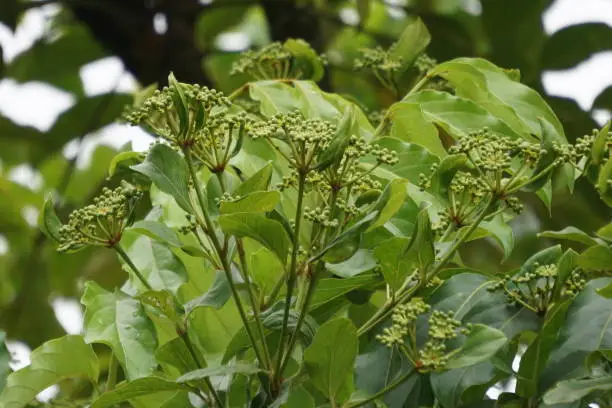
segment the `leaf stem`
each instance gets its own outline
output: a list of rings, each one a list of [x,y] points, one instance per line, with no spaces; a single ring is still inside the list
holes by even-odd
[[[266,342],[266,338],[257,300],[253,292],[253,288],[250,280],[243,243],[241,239],[236,239],[237,250],[242,268],[243,278],[246,284],[248,294],[256,324],[261,340],[263,350],[266,361],[266,368],[271,371],[273,364]]]
[[[118,254],[126,263],[145,287],[149,290],[153,290],[153,289],[144,276],[132,261],[128,255],[118,242],[113,247]]]
[[[204,218],[205,225],[214,248],[218,255],[231,290],[233,298],[248,335],[251,342],[258,361],[261,367],[265,367],[265,361],[262,357],[255,338],[251,330],[248,319],[232,277],[231,268],[226,256],[225,255],[215,231],[214,226],[207,209],[206,202],[202,189],[197,178],[197,174],[193,160],[188,149],[184,149],[184,154],[190,175],[193,181],[195,190],[202,214]]]
[[[281,331],[279,347],[278,351],[276,368],[274,374],[274,380],[278,380],[281,375],[282,363],[284,356],[284,340],[287,333],[288,320],[290,311],[290,305],[297,276],[297,261],[299,250],[299,243],[302,212],[306,174],[300,171],[298,178],[298,186],[297,199],[296,214],[291,261],[287,279],[287,288],[286,292],[282,327]]]
[[[401,376],[395,381],[366,399],[352,403],[345,404],[343,408],[354,408],[361,407],[379,398],[384,395],[393,390],[409,379],[414,372],[414,369],[411,368],[410,370]]]
[[[116,384],[117,376],[118,364],[118,360],[114,352],[111,352],[108,368],[108,373],[107,378],[106,387],[105,391],[108,392],[113,390]]]
[[[183,341],[198,368],[203,368],[203,367],[198,358],[192,343],[186,330],[180,332]],[[209,377],[205,377],[204,380],[215,402],[218,407],[223,407],[223,404],[219,396],[213,386],[211,381]]]

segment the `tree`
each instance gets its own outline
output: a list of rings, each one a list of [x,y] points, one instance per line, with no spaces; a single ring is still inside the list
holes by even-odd
[[[508,404],[607,401],[609,287],[606,275],[610,272],[608,127],[581,139],[595,124],[573,101],[539,97],[541,69],[573,66],[591,53],[609,47],[609,28],[594,24],[571,27],[548,39],[541,28],[541,14],[549,2],[482,1],[482,15],[470,15],[453,2],[417,2],[407,7],[366,0],[357,4],[273,1],[216,1],[208,4],[192,1],[140,3],[63,2],[52,35],[4,67],[4,76],[22,81],[38,79],[73,93],[78,101],[45,133],[0,118],[0,157],[6,170],[27,162],[41,174],[44,188],[36,192],[4,179],[1,226],[11,248],[2,258],[1,324],[8,336],[36,347],[30,368],[11,374],[0,401],[22,407],[44,387],[70,376],[90,379],[63,385],[62,394],[72,401],[97,397],[94,407],[127,401],[148,406],[164,398],[184,407],[188,392],[199,394],[208,404],[245,406],[245,398],[263,404],[330,403],[334,406],[359,406],[378,399],[394,407],[417,400],[449,407],[480,401],[490,384],[516,376],[519,380],[516,393],[500,399]],[[82,171],[60,154],[63,145],[115,120],[132,100],[137,109],[123,118],[166,140],[145,155],[99,147],[89,168]],[[142,83],[163,83],[171,70],[170,87],[154,94],[149,87],[136,96],[113,94],[85,98],[77,74],[82,65],[109,53],[118,55]],[[85,336],[64,336],[47,302],[57,295],[79,297],[87,309]],[[219,33],[235,29],[246,32],[259,50],[243,55],[214,50]],[[523,210],[538,214],[542,233],[514,237],[511,219]],[[21,11],[42,4],[6,2],[1,19],[13,27]],[[20,214],[27,205],[41,209],[41,229],[28,224]],[[528,347],[519,374],[510,365],[519,343]],[[165,15],[169,28],[163,36],[153,30],[154,15]],[[362,21],[349,27],[342,18],[350,10]],[[549,244],[555,239],[570,240],[570,250]],[[563,215],[594,208],[580,220]],[[57,241],[62,251],[82,250],[73,255],[56,254]],[[596,102],[609,110],[606,92]],[[18,390],[38,377],[28,394]],[[580,335],[601,341],[586,345]],[[226,91],[227,98],[203,85]],[[473,56],[484,56],[508,70]],[[56,199],[43,201],[51,190]]]

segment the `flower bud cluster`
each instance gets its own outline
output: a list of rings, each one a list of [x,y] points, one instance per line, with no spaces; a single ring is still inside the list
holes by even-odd
[[[64,252],[77,250],[91,245],[112,247],[119,242],[126,227],[131,224],[136,203],[142,196],[141,192],[134,187],[124,182],[121,186],[113,190],[106,188],[102,189],[102,194],[94,199],[92,204],[76,210],[69,215],[68,223],[61,226],[59,232],[59,238],[60,244],[57,251]]]
[[[279,42],[274,42],[258,50],[250,50],[241,54],[239,59],[232,66],[230,75],[246,75],[256,80],[277,79],[308,79],[308,72],[304,72],[297,60],[297,56],[290,48]],[[307,42],[300,40],[291,40],[298,42],[301,46],[310,50],[312,55],[317,55]],[[318,62],[324,65],[326,61],[321,56],[317,56]]]
[[[299,111],[294,111],[289,113],[279,113],[267,120],[254,123],[249,129],[249,135],[254,139],[263,138],[269,141],[276,150],[287,159],[291,168],[296,169],[299,173],[308,174],[316,165],[317,154],[328,147],[336,131],[336,127],[329,122],[318,119],[305,119]]]
[[[541,265],[536,262],[533,266],[533,271],[525,273],[521,275],[509,277],[504,277],[487,289],[490,291],[503,290],[511,302],[528,308],[539,314],[545,314],[553,302],[558,299],[553,299],[554,289],[558,279],[558,267],[554,264]],[[565,298],[574,296],[583,288],[586,283],[584,272],[578,268],[572,271],[562,284],[560,295]]]
[[[338,219],[334,219],[330,216],[332,215],[330,209],[326,208],[325,209],[319,208],[311,209],[306,207],[304,211],[304,218],[309,221],[315,224],[319,224],[326,228],[334,228],[338,227],[339,223]]]
[[[405,337],[411,337],[416,335],[416,321],[419,316],[429,311],[431,307],[420,298],[413,298],[408,303],[397,305],[392,315],[392,325],[384,329],[382,334],[375,336],[380,342],[389,347],[404,345]]]
[[[231,106],[229,99],[221,92],[196,84],[192,85],[180,83],[169,87],[167,86],[160,90],[156,90],[139,105],[134,107],[123,114],[123,120],[135,126],[142,126],[147,130],[160,136],[172,144],[181,147],[185,144],[191,143],[193,129],[197,123],[196,116],[201,116],[199,122],[205,122],[211,114]],[[175,105],[177,99],[176,94],[180,91],[184,96],[187,112],[189,116],[188,132],[181,132],[181,119],[177,111],[182,108]]]
[[[430,307],[419,298],[413,298],[410,302],[396,306],[392,316],[392,325],[384,330],[377,338],[382,343],[389,347],[398,347],[415,365],[420,372],[425,372],[444,369],[448,361],[449,353],[447,342],[456,338],[460,335],[467,335],[471,329],[470,325],[462,327],[461,322],[454,318],[454,314],[435,310],[431,313],[428,319],[428,335],[424,345],[420,349],[417,345],[416,332],[416,321],[419,316],[429,312]]]

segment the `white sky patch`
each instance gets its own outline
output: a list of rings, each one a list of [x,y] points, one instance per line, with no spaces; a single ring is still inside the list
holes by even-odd
[[[7,238],[2,234],[0,234],[0,255],[3,255],[7,253],[9,248],[9,246]]]
[[[602,22],[612,26],[612,2],[608,0],[556,0],[543,16],[543,21],[544,27],[547,33],[553,33],[567,26],[588,22]]]
[[[547,71],[543,73],[542,82],[547,91],[552,95],[574,98],[583,110],[590,110],[595,99],[602,91],[612,84],[612,51],[597,54],[570,70],[556,71]]]
[[[153,20],[153,26],[154,30],[157,34],[162,35],[166,33],[168,29],[168,25],[167,16],[163,13],[158,12],[154,15]]]
[[[137,81],[130,73],[125,70],[123,62],[117,57],[111,56],[84,65],[80,70],[80,75],[86,96],[93,96],[108,93],[113,91],[129,93],[135,91],[139,86]]]
[[[38,171],[28,164],[22,164],[12,168],[9,172],[7,178],[15,183],[19,184],[32,190],[35,191],[39,190],[43,184],[43,179],[41,175]]]
[[[81,334],[83,327],[83,312],[82,307],[76,299],[62,297],[54,298],[51,303],[52,307],[59,322],[68,334]]]
[[[42,82],[28,82],[23,84],[19,84],[13,80],[9,79],[0,80],[0,114],[12,119],[16,123],[23,126],[30,126],[44,132],[49,130],[55,121],[58,115],[70,107],[74,104],[74,97],[68,93]]]
[[[218,49],[222,51],[233,52],[241,51],[245,50],[250,47],[250,40],[247,34],[242,32],[234,31],[236,32],[230,32],[220,33],[215,40],[215,44]]]

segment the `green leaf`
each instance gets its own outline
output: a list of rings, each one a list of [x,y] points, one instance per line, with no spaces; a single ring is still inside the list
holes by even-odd
[[[181,373],[191,371],[198,369],[198,363],[194,360],[193,356],[190,352],[185,343],[185,340],[181,337],[176,337],[159,347],[155,353],[156,358],[160,364],[167,364],[176,368]]]
[[[588,270],[599,270],[604,271],[612,269],[612,250],[609,246],[603,245],[596,245],[589,248],[579,255],[576,263],[581,267]]]
[[[608,206],[612,207],[612,160],[608,159],[605,163],[601,168],[598,179],[597,184],[597,188],[602,199]]]
[[[506,343],[507,339],[503,332],[485,325],[479,324],[475,324],[463,343],[460,348],[452,352],[447,365],[448,370],[470,366],[487,360],[493,357]]]
[[[374,253],[380,264],[381,270],[387,284],[395,291],[401,287],[407,277],[412,274],[413,270],[411,267],[413,264],[413,260],[405,255],[406,249],[409,247],[410,239],[402,237],[393,237],[384,241],[380,245],[375,248]]]
[[[368,228],[367,230],[371,230],[375,228],[383,225],[393,217],[400,209],[406,197],[407,193],[406,187],[408,183],[408,180],[402,179],[394,179],[389,182],[383,191],[378,201],[373,208],[379,211],[373,223]]]
[[[416,265],[422,272],[426,271],[435,259],[434,236],[429,218],[427,207],[421,210],[418,214],[412,238],[409,246],[406,250],[405,256],[415,260],[416,261]]]
[[[135,379],[148,376],[153,373],[157,365],[154,354],[157,344],[155,329],[144,308],[140,302],[118,291],[114,293],[106,291],[94,282],[89,281],[86,285],[81,301],[86,308],[84,319],[85,342],[90,343],[100,343],[105,344],[111,348],[122,366],[128,379]]]
[[[235,188],[232,195],[239,196],[244,196],[250,193],[258,191],[266,191],[268,190],[273,172],[273,164],[270,162],[264,166],[256,172],[249,178]]]
[[[554,128],[554,139],[562,143],[568,143],[565,139],[562,125],[552,110],[538,93],[509,76],[508,72],[483,59],[475,58],[459,58],[440,64],[432,71],[432,75],[440,75],[451,83],[459,97],[472,100],[498,119],[504,126],[496,129],[486,124],[491,130],[513,138],[520,137],[530,140],[530,134],[538,135],[541,140],[541,129],[538,118],[542,118]],[[508,132],[508,128],[513,130]]]
[[[353,379],[353,368],[358,350],[358,341],[356,328],[351,321],[342,317],[325,322],[317,332],[311,344],[304,352],[304,360],[305,368],[309,375],[310,379],[316,388],[326,396],[337,403],[341,403],[348,400],[354,388]]]
[[[373,211],[347,229],[331,241],[321,252],[324,260],[330,263],[340,263],[352,257],[358,249],[363,235],[367,229],[376,218],[378,214],[378,211]]]
[[[449,186],[458,171],[463,170],[467,170],[468,168],[467,164],[468,160],[466,154],[455,154],[446,156],[440,160],[439,164],[432,176],[431,189],[435,194],[445,198],[449,196]]]
[[[188,372],[177,378],[176,383],[185,383],[200,380],[214,376],[224,376],[234,374],[242,374],[246,375],[257,374],[263,371],[257,365],[237,362],[237,363],[230,364],[214,367],[209,367]]]
[[[423,107],[418,103],[399,102],[390,106],[387,112],[387,116],[391,124],[389,135],[402,141],[421,146],[426,149],[430,153],[438,157],[442,157],[446,155],[446,150],[441,141],[436,127],[425,113]]]
[[[521,359],[517,380],[516,392],[523,397],[531,397],[538,394],[539,378],[545,367],[559,330],[564,321],[570,302],[564,302],[554,306],[548,311],[543,325],[536,337],[531,342],[527,348]]]
[[[593,54],[605,51],[612,50],[612,28],[605,23],[585,23],[565,27],[555,32],[546,42],[542,51],[542,69],[549,70],[559,70],[568,69],[573,67],[588,59]]]
[[[125,230],[128,231],[132,231],[149,237],[155,240],[177,248],[183,246],[175,231],[167,226],[166,224],[156,221],[150,220],[142,220],[136,222],[130,227]]]
[[[538,234],[538,237],[542,237],[572,241],[582,243],[586,245],[597,245],[598,242],[590,236],[576,227],[571,226],[563,229],[559,231],[546,231]]]
[[[234,201],[225,201],[220,204],[220,214],[246,213],[259,213],[272,211],[280,201],[281,197],[280,193],[277,191],[257,191],[248,194]]]
[[[581,379],[575,379],[563,381],[556,384],[555,387],[545,393],[543,399],[545,403],[549,405],[569,403],[581,400],[583,398],[592,393],[604,391],[604,392],[612,390],[612,375],[599,378]]]
[[[51,196],[49,196],[45,201],[39,224],[42,232],[49,238],[55,241],[60,242],[60,236],[59,231],[62,224],[55,211],[55,206]]]
[[[596,233],[598,236],[609,242],[612,242],[612,222],[604,226],[599,229]]]
[[[408,19],[407,23],[400,37],[390,50],[390,55],[393,59],[402,61],[400,69],[398,73],[401,74],[409,69],[418,56],[420,54],[426,49],[431,39],[430,33],[421,19],[417,17]]]
[[[221,228],[225,233],[239,237],[247,237],[256,240],[274,253],[283,264],[285,263],[288,251],[291,241],[285,229],[279,222],[269,219],[259,214],[243,213],[227,214],[219,216],[218,221]]]
[[[599,278],[589,282],[573,301],[568,310],[567,315],[559,332],[546,366],[541,376],[541,389],[545,390],[553,386],[556,382],[570,377],[573,372],[583,370],[586,358],[594,351],[612,349],[612,299],[608,299],[597,294],[597,290],[612,283],[612,278]]]
[[[221,271],[217,271],[216,273],[214,282],[207,292],[198,297],[187,302],[184,306],[186,314],[188,314],[195,309],[199,307],[211,307],[219,310],[229,299],[231,296],[231,289],[227,280],[225,273]]]
[[[334,136],[328,147],[320,153],[317,162],[317,170],[321,171],[333,164],[337,163],[342,157],[349,143],[352,134],[351,129],[355,121],[355,112],[356,108],[352,104],[344,112],[342,118],[339,122]]]
[[[64,379],[78,377],[85,377],[93,383],[97,383],[99,372],[98,358],[90,346],[86,344],[81,336],[69,335],[60,338],[48,341],[33,351],[30,356],[31,364],[13,373],[8,376],[5,387],[0,395],[0,406],[8,408],[17,408],[24,407],[36,397],[38,393]]]
[[[145,377],[121,384],[111,391],[101,394],[98,398],[94,400],[91,406],[93,408],[104,408],[114,406],[124,401],[128,401],[138,397],[160,393],[167,391],[186,391],[190,389],[186,386],[160,377]]]
[[[427,301],[435,310],[455,310],[455,318],[465,323],[480,324],[495,328],[503,332],[508,339],[512,339],[524,331],[537,331],[539,326],[538,316],[526,309],[514,306],[508,303],[504,294],[497,291],[491,292],[487,289],[497,282],[484,275],[464,272],[455,274],[447,280],[430,295]],[[478,364],[441,373],[432,373],[430,379],[436,397],[445,408],[455,408],[461,406],[462,396],[474,387],[484,386],[497,381],[498,369],[491,361],[485,361]]]
[[[161,191],[172,196],[180,207],[189,213],[194,212],[189,195],[188,182],[189,178],[187,165],[181,155],[168,146],[161,144],[156,144],[149,152],[144,162],[130,167],[134,170],[145,175],[151,179]]]
[[[171,72],[168,77],[168,85],[172,92],[171,95],[172,96],[173,106],[179,117],[179,128],[181,134],[186,134],[190,127],[189,114],[189,108],[188,103],[183,91],[182,86],[176,79],[173,73]]]
[[[325,266],[328,271],[339,277],[348,278],[367,272],[377,267],[376,259],[372,255],[371,251],[363,249],[359,249],[352,257],[341,263],[326,263]]]
[[[341,279],[337,278],[324,278],[320,280],[311,303],[311,310],[316,309],[354,290],[372,288],[380,285],[382,281],[379,275],[375,273],[365,273],[349,278],[345,278]]]
[[[166,289],[174,294],[178,291],[179,287],[187,281],[187,272],[183,263],[179,257],[167,246],[146,236],[139,236],[126,250],[127,254],[154,290],[162,290]],[[142,285],[139,280],[133,274],[130,268],[126,266],[126,269],[130,275],[129,285],[138,288]]]
[[[521,138],[518,134],[502,121],[478,104],[469,99],[437,91],[423,91],[407,97],[401,102],[397,104],[397,109],[401,110],[404,105],[410,109],[410,105],[418,104],[423,113],[424,120],[440,128],[453,138],[467,136],[469,133],[486,127],[495,133],[515,139]],[[431,151],[441,156],[437,151]]]
[[[514,248],[515,240],[513,229],[505,220],[503,214],[499,214],[491,220],[482,222],[479,227],[483,229],[492,235],[502,247],[504,255],[502,262],[505,262],[510,256]]]
[[[126,162],[140,161],[143,154],[141,152],[133,151],[125,151],[121,152],[114,156],[109,165],[108,172],[108,176],[111,177],[114,175],[120,163],[128,161]]]
[[[398,176],[405,179],[415,181],[419,179],[419,174],[429,174],[432,164],[439,162],[437,157],[431,154],[426,148],[415,143],[408,143],[393,137],[381,137],[374,140],[372,143],[380,147],[389,149],[397,153],[399,160],[397,164],[391,165],[382,164],[374,170],[374,174],[385,179],[391,179]],[[373,166],[377,163],[374,158],[366,158],[365,162],[369,165]]]

